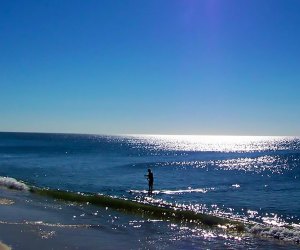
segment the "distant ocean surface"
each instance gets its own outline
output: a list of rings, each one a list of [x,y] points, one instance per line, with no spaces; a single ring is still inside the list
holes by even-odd
[[[300,137],[255,137],[233,136],[184,136],[142,135],[112,136],[65,134],[16,133],[0,133],[0,185],[8,185],[8,177],[30,186],[91,194],[102,194],[137,201],[147,198],[147,169],[151,168],[154,174],[154,195],[146,201],[155,206],[171,206],[200,213],[210,214],[243,222],[248,229],[243,235],[220,229],[216,229],[198,225],[157,220],[150,220],[128,213],[116,212],[102,208],[95,208],[88,205],[82,208],[80,214],[71,217],[72,223],[95,225],[100,223],[105,229],[98,229],[98,235],[105,233],[109,239],[114,237],[114,227],[123,235],[132,235],[133,238],[124,237],[123,242],[125,248],[148,249],[291,249],[299,249],[300,229]],[[117,242],[111,242],[111,249],[119,247]],[[116,221],[110,218],[115,213]],[[56,208],[55,202],[50,203]],[[46,217],[43,221],[49,222]],[[30,217],[24,219],[30,221]]]

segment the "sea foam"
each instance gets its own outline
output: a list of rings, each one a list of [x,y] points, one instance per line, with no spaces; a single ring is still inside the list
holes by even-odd
[[[22,182],[16,180],[16,179],[9,177],[0,177],[0,187],[5,187],[11,189],[20,190],[24,190],[28,191],[29,189],[29,187],[25,184]]]
[[[291,228],[275,226],[268,226],[257,224],[250,228],[248,231],[256,235],[258,235],[262,237],[273,238],[278,239],[283,241],[292,242],[298,244],[300,243],[300,230],[296,228]]]
[[[212,191],[215,189],[213,188],[195,188],[197,189],[188,188],[188,189],[170,190],[155,190],[151,193],[156,194],[175,194],[192,193],[207,193],[208,191]],[[147,190],[129,190],[129,193],[146,194],[148,194],[149,191]]]

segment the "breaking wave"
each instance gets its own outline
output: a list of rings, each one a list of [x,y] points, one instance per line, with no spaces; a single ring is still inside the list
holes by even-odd
[[[291,227],[290,228],[286,227],[273,226],[269,226],[258,224],[257,224],[247,229],[247,231],[253,234],[263,237],[272,238],[280,240],[287,242],[291,242],[296,244],[300,244],[300,231],[298,228],[294,227],[295,228]]]
[[[28,191],[30,188],[24,183],[16,180],[16,179],[9,177],[0,177],[0,187],[5,187],[11,189],[20,190],[24,190]]]
[[[144,216],[152,217],[157,219],[170,220],[183,221],[203,224],[209,226],[224,226],[228,228],[233,229],[240,231],[244,230],[244,225],[237,221],[212,215],[200,213],[196,213],[192,211],[179,209],[174,207],[168,207],[150,204],[147,204],[131,200],[118,198],[100,194],[89,194],[79,193],[57,190],[46,189],[32,188],[30,191],[37,194],[62,200],[83,203],[88,203],[92,204],[124,211],[128,213],[138,214]]]
[[[192,188],[188,188],[188,189],[170,190],[154,190],[152,193],[156,195],[157,194],[175,194],[192,193],[207,193],[209,191],[214,190],[214,188],[198,188],[194,189]],[[144,194],[148,194],[148,191],[146,190],[130,190],[129,193]]]
[[[236,231],[250,233],[262,237],[277,239],[286,242],[291,242],[296,244],[300,244],[300,225],[296,224],[286,225],[282,226],[251,222],[240,221],[233,219],[220,217],[215,215],[195,212],[190,210],[186,210],[179,207],[167,205],[162,203],[144,203],[141,201],[135,201],[123,198],[119,198],[100,194],[87,194],[83,193],[49,189],[44,189],[36,187],[30,187],[24,183],[13,178],[7,177],[0,177],[0,186],[12,189],[24,191],[29,191],[32,193],[61,200],[82,203],[89,203],[95,205],[112,208],[121,211],[162,220],[197,223],[208,226],[219,227]],[[174,194],[188,192],[197,192],[204,193],[210,191],[209,189],[192,189],[177,190],[158,190],[153,193],[156,194]],[[133,193],[147,194],[147,190],[129,190]],[[34,222],[37,224],[42,224],[48,226],[57,226],[38,222]],[[66,227],[73,227],[73,225],[66,225]],[[0,224],[5,223],[0,221]]]

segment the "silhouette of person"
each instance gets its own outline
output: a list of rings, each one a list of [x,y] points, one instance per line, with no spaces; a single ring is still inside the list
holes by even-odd
[[[153,173],[150,168],[149,170],[148,168],[148,174],[144,176],[146,176],[148,180],[149,189],[148,190],[148,194],[151,195],[153,191],[153,187],[154,179]]]

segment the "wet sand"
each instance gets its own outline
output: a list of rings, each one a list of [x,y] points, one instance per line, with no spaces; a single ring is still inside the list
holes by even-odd
[[[30,250],[37,249],[41,249],[45,250],[50,249],[84,249],[88,244],[85,242],[80,243],[80,235],[84,234],[88,228],[87,226],[69,225],[63,225],[59,223],[43,223],[53,217],[53,211],[45,208],[36,206],[36,201],[32,202],[34,198],[30,193],[26,193],[12,190],[2,189],[1,187],[0,192],[0,243],[0,250],[17,249]],[[57,213],[55,216],[60,217]]]
[[[19,250],[17,249],[27,250],[44,249],[42,250],[59,249],[100,249],[111,249],[134,248],[139,244],[135,238],[131,238],[130,232],[126,233],[112,228],[111,224],[106,224],[95,217],[94,222],[86,221],[85,216],[81,217],[77,215],[82,212],[80,205],[58,202],[52,199],[46,199],[28,192],[0,188],[0,243],[0,250],[6,249]],[[109,218],[105,209],[96,208],[104,218]]]

